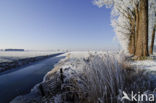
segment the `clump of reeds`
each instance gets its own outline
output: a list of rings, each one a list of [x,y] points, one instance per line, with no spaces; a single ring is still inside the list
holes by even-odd
[[[138,69],[134,67],[132,67],[125,61],[120,61],[125,59],[120,59],[120,60],[114,56],[106,55],[107,54],[103,55],[92,55],[87,59],[83,59],[83,72],[76,75],[72,77],[67,79],[63,86],[63,88],[62,97],[63,101],[78,103],[121,103],[122,91],[127,91],[125,92],[130,93],[132,91],[137,92],[141,92],[141,93],[152,89],[151,86],[151,82],[148,77],[148,74],[145,74],[145,72]]]

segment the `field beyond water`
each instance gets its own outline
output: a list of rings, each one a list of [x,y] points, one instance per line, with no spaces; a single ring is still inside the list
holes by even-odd
[[[52,56],[54,56],[60,52],[48,51],[0,51],[0,72],[1,72],[11,69],[19,67],[30,64],[34,62],[42,60]]]
[[[137,62],[133,61],[128,61],[121,51],[121,53],[117,52],[106,52],[76,52],[66,53],[66,58],[61,60],[51,71],[46,74],[43,81],[35,86],[29,94],[23,96],[19,96],[14,99],[11,103],[122,103],[120,102],[128,103],[132,102],[125,100],[121,101],[123,91],[129,94],[133,91],[136,93],[140,93],[153,94],[156,98],[156,94],[154,90],[156,87],[155,82],[156,84],[156,75],[151,73],[146,70],[139,67],[141,66],[137,66]],[[146,103],[150,103],[150,101],[146,101]],[[143,101],[139,103],[144,103]],[[147,61],[141,62],[143,63]],[[136,64],[132,63],[135,62]]]
[[[41,56],[50,55],[55,53],[59,53],[58,52],[52,51],[0,51],[0,63],[3,62],[10,62],[21,59],[33,57]]]

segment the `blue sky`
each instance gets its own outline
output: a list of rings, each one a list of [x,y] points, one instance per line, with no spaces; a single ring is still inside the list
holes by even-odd
[[[110,14],[111,10],[104,7],[100,8],[92,4],[93,0],[0,0],[0,48],[13,48],[36,49],[49,49],[47,50],[54,49],[72,49],[77,50],[100,49],[117,47],[117,42],[113,41],[115,34],[110,24]]]

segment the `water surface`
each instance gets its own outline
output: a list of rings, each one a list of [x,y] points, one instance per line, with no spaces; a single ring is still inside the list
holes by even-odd
[[[19,95],[25,94],[29,92],[30,92],[31,88],[33,88],[33,86],[42,81],[45,74],[52,69],[57,62],[61,59],[65,57],[63,56],[55,56],[57,57],[52,57],[48,59],[41,61],[32,65],[27,66],[12,72],[5,74],[0,75],[0,103],[8,103],[14,98]]]

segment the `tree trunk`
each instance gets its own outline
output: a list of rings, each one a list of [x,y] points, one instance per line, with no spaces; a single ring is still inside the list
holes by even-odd
[[[131,31],[129,42],[129,46],[128,50],[129,48],[129,53],[133,55],[135,54],[135,48],[136,50],[135,46],[136,42],[135,44],[135,21],[136,23],[135,18],[130,18],[130,20],[131,28],[130,26],[131,30],[130,33]]]
[[[138,36],[139,24],[139,13],[138,8],[139,10],[138,5],[135,10],[136,18],[136,23],[135,27],[136,25],[135,30],[135,49],[137,46]],[[134,54],[136,54],[136,49],[135,52]]]
[[[139,17],[139,22],[138,35],[137,44],[136,51],[135,55],[139,57],[139,58],[142,57],[149,56],[148,49],[148,0],[140,0]]]
[[[155,33],[156,25],[153,27],[152,36],[150,48],[150,54],[153,54],[153,50],[155,37]]]
[[[129,47],[128,50],[129,48],[129,53],[133,55],[134,55],[135,51],[135,35],[133,34],[130,35],[129,43]]]

